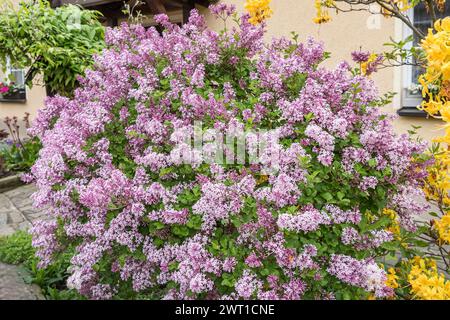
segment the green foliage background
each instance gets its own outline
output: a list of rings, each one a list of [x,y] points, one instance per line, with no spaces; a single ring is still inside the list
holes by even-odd
[[[6,67],[8,56],[11,64],[18,68],[23,68],[28,70],[26,82],[28,86],[32,87],[32,81],[36,75],[41,74],[45,84],[51,92],[70,96],[77,85],[77,76],[83,74],[86,68],[92,64],[94,54],[101,52],[104,46],[104,28],[98,19],[101,14],[97,11],[83,10],[77,6],[71,5],[59,7],[55,9],[51,8],[49,2],[45,0],[24,1],[20,3],[18,8],[14,8],[7,0],[0,0],[0,65]]]

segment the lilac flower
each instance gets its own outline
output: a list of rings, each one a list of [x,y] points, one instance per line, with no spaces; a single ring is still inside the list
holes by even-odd
[[[352,60],[358,63],[362,63],[367,61],[369,59],[370,53],[371,52],[361,51],[353,51],[355,52],[351,52]]]
[[[213,282],[209,279],[203,274],[197,274],[191,279],[190,284],[190,290],[195,293],[199,293],[212,290],[213,286]]]
[[[359,286],[363,283],[364,279],[361,270],[363,270],[364,263],[351,257],[343,255],[332,255],[331,257],[329,266],[327,270],[329,273],[335,276],[344,282],[355,286]]]
[[[345,211],[333,205],[326,205],[324,208],[326,212],[331,218],[334,223],[349,223],[358,224],[361,220],[361,214],[357,208],[356,208],[352,210],[347,210]]]
[[[377,55],[374,61],[370,61],[367,65],[367,67],[365,73],[367,75],[369,75],[377,71],[377,69],[382,62],[384,58],[385,57],[381,54],[380,54],[378,55]]]
[[[327,219],[321,214],[321,212],[315,209],[308,209],[307,211],[295,214],[281,214],[278,219],[277,223],[280,228],[298,232],[301,231],[305,232],[314,231],[318,229],[321,224],[327,223]]]
[[[400,223],[406,230],[413,231],[417,228],[414,218],[424,213],[429,206],[425,201],[417,199],[424,199],[424,194],[422,190],[414,187],[411,185],[406,186],[401,186],[398,194],[395,195],[392,199],[391,205],[398,214],[400,219]]]
[[[37,248],[36,255],[40,258],[39,265],[42,268],[47,266],[51,263],[53,254],[59,247],[56,236],[57,225],[56,221],[36,221],[30,230],[30,233],[34,236],[32,242],[33,247]]]
[[[293,279],[288,283],[283,286],[284,292],[283,298],[289,300],[300,300],[306,288],[306,286],[302,280],[298,279]]]
[[[232,15],[236,10],[236,9],[235,5],[228,5],[224,3],[217,3],[219,4],[209,6],[209,11],[210,9],[211,13],[219,17],[224,18],[225,18]]]
[[[253,251],[246,259],[245,262],[249,267],[256,268],[262,266],[262,264],[258,257],[257,256]]]
[[[112,289],[110,285],[104,284],[97,284],[91,288],[91,295],[93,299],[98,300],[108,300],[112,299],[116,291]]]
[[[237,263],[236,259],[233,257],[229,258],[226,258],[223,263],[223,267],[222,267],[225,272],[232,272]]]
[[[180,210],[168,209],[169,210],[159,211],[154,211],[149,214],[149,216],[150,220],[157,221],[161,221],[167,224],[185,224],[187,221],[188,216],[189,212],[187,209]]]
[[[205,73],[204,66],[204,65],[202,64],[198,65],[192,76],[191,83],[191,84],[196,86],[199,87],[203,87],[204,85],[204,79]]]
[[[225,103],[229,103],[233,100],[235,99],[236,95],[235,91],[232,86],[229,82],[225,82],[223,86],[224,94],[224,101]]]
[[[243,274],[240,279],[236,282],[235,287],[236,293],[241,297],[245,299],[249,299],[250,298],[261,289],[262,285],[261,281],[257,279],[256,275],[252,273],[249,270],[245,269]]]
[[[319,146],[319,154],[318,161],[327,166],[329,166],[333,157],[332,151],[334,150],[334,144],[335,138],[327,132],[317,125],[313,124],[309,124],[305,131],[305,135],[310,138],[311,138],[317,142]]]
[[[385,297],[391,293],[385,284],[386,280],[386,272],[377,265],[377,264],[370,260],[357,260],[351,257],[343,255],[331,255],[330,264],[327,271],[341,280],[349,284],[363,288],[370,292],[374,292],[377,297]]]
[[[356,243],[360,240],[360,236],[357,230],[352,227],[348,227],[344,228],[341,235],[341,242],[347,245],[352,245]]]
[[[361,190],[366,191],[369,189],[375,189],[378,183],[378,179],[376,177],[370,176],[366,176],[368,177],[363,177],[362,182],[361,180],[360,186]]]
[[[383,243],[389,242],[394,240],[394,236],[391,231],[383,230],[372,230],[371,233],[372,237],[370,241],[371,242],[371,246],[372,248],[376,248],[380,247]]]

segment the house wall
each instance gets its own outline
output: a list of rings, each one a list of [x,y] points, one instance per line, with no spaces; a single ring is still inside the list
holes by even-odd
[[[30,113],[30,119],[34,119],[36,115],[39,108],[43,107],[43,102],[46,96],[45,88],[36,85],[31,88],[27,88],[27,98],[26,102],[22,103],[10,102],[0,102],[0,129],[7,129],[3,121],[5,117],[10,117],[17,116],[21,123],[21,120],[26,112]],[[21,134],[24,135],[25,134],[25,130],[21,130]]]

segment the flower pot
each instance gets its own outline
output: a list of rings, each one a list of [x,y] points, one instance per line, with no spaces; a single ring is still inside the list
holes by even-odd
[[[0,97],[0,101],[3,102],[25,102],[26,100],[26,93],[25,89],[19,89],[19,90],[9,93],[1,94]]]

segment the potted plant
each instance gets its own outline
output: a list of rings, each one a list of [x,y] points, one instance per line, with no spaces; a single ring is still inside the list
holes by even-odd
[[[410,86],[409,86],[408,90],[410,95],[422,95],[423,86],[421,84],[415,83]],[[428,85],[428,89],[429,93],[435,96],[435,95],[439,94],[440,90],[440,87],[436,85],[430,85],[432,84]],[[429,101],[430,97],[429,94],[425,96],[422,96],[423,100],[428,101]]]
[[[15,84],[16,83],[12,81],[10,82],[0,82],[0,99],[3,100],[13,100],[15,101],[20,100],[24,100],[26,99],[25,90],[24,86]]]

